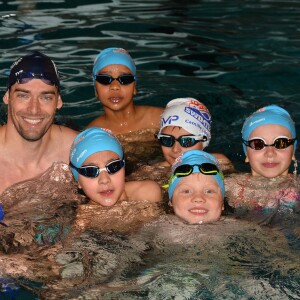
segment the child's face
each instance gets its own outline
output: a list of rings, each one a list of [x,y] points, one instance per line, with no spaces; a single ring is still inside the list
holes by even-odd
[[[194,146],[187,148],[181,146],[178,141],[175,141],[174,146],[170,147],[161,146],[163,154],[167,162],[171,165],[174,163],[176,158],[177,158],[183,153],[189,150],[203,150],[203,143],[201,142],[195,144]],[[176,139],[184,135],[193,135],[181,127],[173,126],[168,126],[164,128],[163,129],[161,133],[164,134],[171,135]]]
[[[223,209],[224,209],[221,189],[215,180],[212,175],[205,175],[201,173],[194,173],[192,174],[181,179],[181,180],[175,188],[171,202],[176,215],[190,224],[193,224],[211,222],[219,220]]]
[[[84,176],[79,174],[79,188],[82,188],[87,197],[93,202],[97,203],[103,206],[112,206],[120,199],[124,192],[125,186],[125,169],[124,167],[117,172],[112,175],[105,171],[101,171],[97,178],[88,178]],[[108,163],[117,159],[120,159],[118,155],[111,151],[103,151],[101,152],[97,152],[88,157],[84,162],[82,166],[92,165],[100,168],[104,168]]]
[[[95,82],[96,91],[96,95],[103,105],[108,108],[115,111],[119,111],[125,109],[129,105],[133,103],[133,97],[137,92],[135,82],[133,82],[127,85],[123,85],[119,82],[117,80],[113,80],[109,85],[103,85],[96,81]],[[113,78],[117,78],[122,75],[127,74],[132,74],[129,68],[123,65],[117,64],[115,65],[109,65],[100,70],[97,74],[104,74],[112,76]]]
[[[254,150],[247,146],[247,151],[246,162],[250,162],[251,170],[253,176],[263,176],[269,178],[273,178],[282,175],[287,175],[289,167],[294,156],[294,146],[292,145],[285,149],[279,150],[274,147],[265,147],[261,150]],[[287,128],[280,125],[263,125],[256,128],[250,135],[249,140],[253,139],[255,137],[263,138],[267,144],[272,144],[277,137],[282,136],[292,138],[291,134]]]

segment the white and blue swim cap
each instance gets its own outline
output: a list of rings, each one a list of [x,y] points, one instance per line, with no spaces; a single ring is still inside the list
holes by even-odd
[[[70,156],[70,160],[73,165],[78,168],[81,167],[84,162],[88,157],[97,152],[108,151],[112,151],[116,153],[122,160],[123,156],[123,150],[121,145],[117,138],[114,136],[110,130],[100,128],[96,127],[92,127],[83,131],[79,134],[75,138],[71,147]],[[78,172],[74,168],[70,168],[73,174],[76,181],[78,181]]]
[[[214,165],[218,168],[219,172],[215,175],[206,175],[208,176],[212,176],[220,187],[222,194],[223,199],[225,195],[224,177],[218,162],[218,161],[215,157],[208,153],[201,150],[190,150],[185,152],[180,156],[176,160],[172,166],[172,175],[176,168],[182,165],[186,164],[191,165],[196,165],[194,164],[200,165],[204,163],[209,163]],[[171,200],[175,189],[177,185],[183,177],[172,176],[170,180],[168,189],[169,199]],[[200,173],[199,167],[194,167],[191,174],[196,173]]]
[[[212,121],[209,111],[205,105],[196,99],[187,97],[188,98],[179,98],[171,100],[166,106],[165,110],[161,116],[161,121],[159,134],[161,134],[162,129],[168,126],[175,126],[180,127],[189,132],[190,134],[198,136],[207,136],[207,141],[203,142],[203,148],[207,147],[211,139],[211,125]]]
[[[136,67],[134,61],[126,50],[122,48],[106,48],[99,53],[94,62],[93,71],[93,77],[95,81],[95,77],[99,72],[100,70],[109,65],[116,64],[118,64],[126,66],[132,73],[132,75],[136,76]]]
[[[265,125],[273,124],[280,125],[287,128],[291,132],[292,138],[296,138],[296,133],[295,124],[290,115],[286,110],[276,105],[270,105],[262,108],[258,110],[248,117],[245,121],[243,125],[241,133],[244,140],[248,141],[249,138],[253,130],[260,126]],[[243,144],[243,148],[245,155],[247,152],[246,145]],[[297,141],[294,144],[294,154],[296,149]]]

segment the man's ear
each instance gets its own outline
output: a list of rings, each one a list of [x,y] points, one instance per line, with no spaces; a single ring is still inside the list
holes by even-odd
[[[3,97],[3,102],[7,105],[8,105],[9,99],[9,91],[7,90]]]
[[[63,103],[60,94],[58,98],[57,107],[55,108],[60,109],[63,105]]]

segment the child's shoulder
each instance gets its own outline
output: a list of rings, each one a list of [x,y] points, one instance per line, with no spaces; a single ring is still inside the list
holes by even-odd
[[[140,181],[130,181],[126,182],[125,189],[127,195],[130,200],[146,200],[152,202],[157,202],[161,201],[162,197],[162,191],[160,185],[156,182],[152,180],[142,180]]]
[[[90,122],[85,128],[86,129],[92,127],[96,127],[107,128],[107,124],[108,125],[106,120],[104,116],[102,115],[101,115],[97,117]]]
[[[136,109],[140,112],[146,113],[149,114],[156,114],[154,115],[158,114],[159,118],[160,116],[164,110],[164,108],[155,106],[136,106]]]

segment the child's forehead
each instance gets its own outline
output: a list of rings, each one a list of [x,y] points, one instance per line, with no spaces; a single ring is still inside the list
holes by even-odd
[[[106,74],[115,73],[121,73],[132,74],[132,72],[127,66],[120,64],[111,64],[106,66],[100,70],[99,70],[98,74],[101,73],[108,73]]]
[[[173,134],[179,133],[183,135],[184,134],[192,134],[183,128],[179,126],[167,126],[162,129],[162,133],[175,133]]]
[[[104,162],[102,161],[107,162],[112,160],[119,159],[120,158],[117,153],[114,152],[110,150],[106,150],[102,151],[99,151],[95,152],[89,156],[85,159],[84,163],[93,161],[95,162],[97,161]]]
[[[252,131],[249,137],[249,139],[253,138],[254,137],[272,137],[283,136],[292,137],[292,135],[288,128],[278,124],[265,124],[260,126],[259,126]]]
[[[196,172],[182,178],[178,184],[178,186],[183,185],[189,184],[196,188],[199,188],[204,187],[208,185],[212,185],[217,187],[219,186],[215,179],[213,175],[207,175],[203,174],[200,172]],[[196,185],[194,184],[197,183]]]

